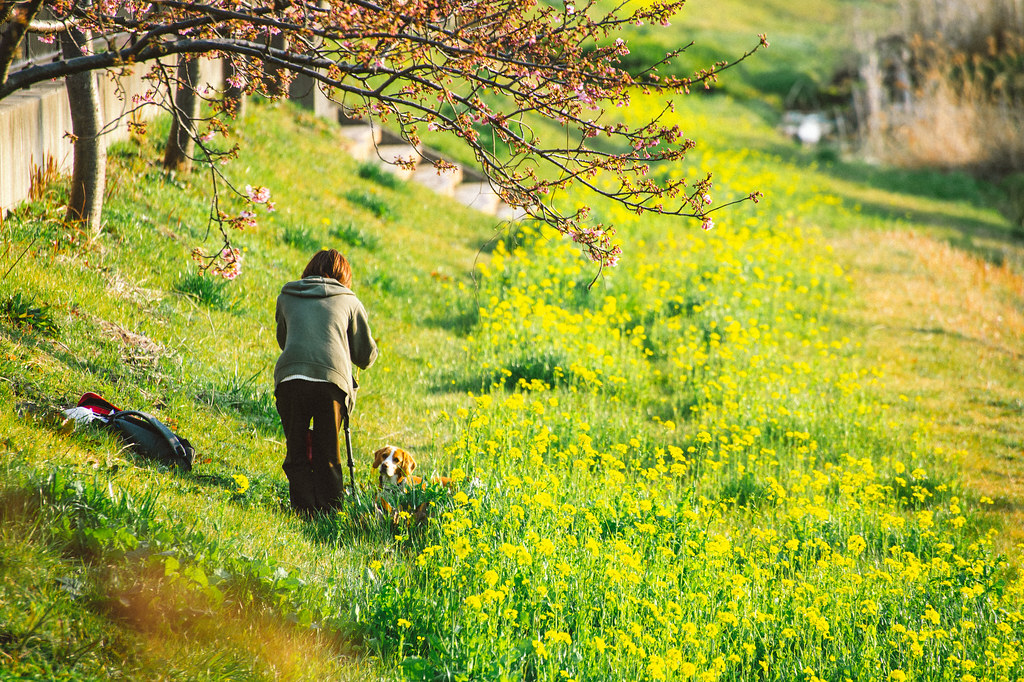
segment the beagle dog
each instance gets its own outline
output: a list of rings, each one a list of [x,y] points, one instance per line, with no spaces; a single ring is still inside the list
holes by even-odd
[[[416,469],[417,464],[412,454],[401,448],[391,445],[387,445],[375,451],[372,467],[379,470],[379,485],[382,489],[387,485],[401,486],[408,480],[414,486],[426,487],[426,483],[421,477],[415,476],[411,473]],[[450,487],[452,479],[439,476],[430,477],[430,482]]]

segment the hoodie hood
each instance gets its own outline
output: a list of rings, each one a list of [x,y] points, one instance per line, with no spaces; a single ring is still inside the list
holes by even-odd
[[[300,280],[289,282],[283,286],[281,293],[304,298],[325,298],[333,296],[344,295],[354,296],[353,292],[335,279],[316,276],[314,277],[306,277]]]

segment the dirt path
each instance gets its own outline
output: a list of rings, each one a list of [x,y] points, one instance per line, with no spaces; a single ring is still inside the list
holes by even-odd
[[[987,517],[1000,530],[999,547],[1021,567],[1024,556],[1024,277],[917,232],[860,232],[836,236],[832,241],[841,263],[849,270],[860,306],[851,310],[852,336],[863,339],[866,360],[883,367],[887,389],[907,420],[915,416],[934,422],[934,431],[943,449],[961,453],[953,459],[967,491],[992,499]]]

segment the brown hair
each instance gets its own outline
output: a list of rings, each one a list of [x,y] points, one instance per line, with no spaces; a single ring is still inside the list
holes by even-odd
[[[313,256],[302,273],[302,277],[318,276],[336,279],[344,286],[350,288],[352,283],[352,273],[350,264],[342,254],[333,249],[326,249],[320,251]]]

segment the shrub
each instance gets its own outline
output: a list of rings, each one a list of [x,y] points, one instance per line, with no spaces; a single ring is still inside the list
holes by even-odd
[[[395,218],[396,214],[394,210],[388,201],[367,191],[352,190],[345,193],[344,198],[351,203],[358,205],[368,210],[377,217],[384,220],[391,220]]]
[[[50,336],[57,336],[59,332],[59,327],[53,315],[52,307],[46,303],[38,303],[33,296],[26,296],[19,292],[5,299],[0,306],[0,311],[7,320],[14,326],[30,328]]]
[[[357,175],[361,178],[365,179],[392,190],[400,190],[405,188],[404,182],[396,175],[378,164],[371,161],[365,161],[359,164],[357,171]]]
[[[375,235],[369,234],[362,230],[353,223],[348,221],[348,223],[340,224],[332,229],[331,234],[345,243],[346,245],[365,248],[372,251],[378,247],[379,241]]]
[[[174,286],[175,290],[210,308],[224,310],[229,309],[231,304],[228,292],[228,281],[207,275],[203,272],[193,272],[181,276]]]

